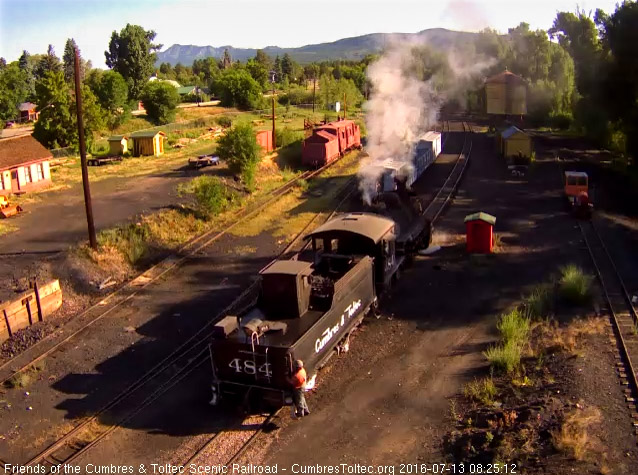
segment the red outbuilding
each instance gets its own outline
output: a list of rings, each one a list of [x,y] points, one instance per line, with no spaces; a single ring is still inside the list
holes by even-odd
[[[260,146],[265,152],[269,152],[273,150],[272,131],[268,130],[261,131],[257,131],[256,136],[257,142]]]
[[[481,253],[485,254],[493,252],[494,243],[493,228],[497,219],[493,216],[483,212],[479,212],[466,216],[464,221],[466,225],[466,248],[468,253]]]

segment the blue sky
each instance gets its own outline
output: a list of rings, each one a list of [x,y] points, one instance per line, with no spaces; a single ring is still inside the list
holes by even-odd
[[[270,45],[293,47],[375,32],[413,32],[435,27],[474,31],[490,26],[502,32],[524,20],[535,28],[549,28],[558,10],[575,11],[577,4],[587,11],[602,8],[610,13],[618,0],[537,0],[533,1],[491,0],[385,0],[322,0],[318,2],[303,0],[127,0],[0,0],[0,55],[10,61],[17,59],[24,48],[31,53],[44,53],[49,43],[53,44],[58,55],[62,55],[66,38],[74,37],[85,58],[91,59],[95,67],[104,67],[104,54],[113,30],[119,30],[129,22],[157,31],[156,41],[167,47],[175,43],[218,46],[230,44],[236,47],[264,47]]]

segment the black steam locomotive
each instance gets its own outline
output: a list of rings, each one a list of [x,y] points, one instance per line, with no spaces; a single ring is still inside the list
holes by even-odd
[[[223,397],[230,397],[249,404],[257,401],[279,406],[291,403],[287,379],[292,372],[293,362],[297,359],[303,360],[310,381],[313,382],[317,371],[337,349],[346,345],[350,333],[377,303],[377,293],[391,283],[405,257],[396,254],[397,226],[393,220],[375,214],[351,213],[334,218],[318,228],[306,237],[312,244],[312,257],[308,260],[276,260],[261,271],[261,290],[256,305],[241,316],[227,316],[216,324],[211,349],[213,376],[211,404],[215,404]]]

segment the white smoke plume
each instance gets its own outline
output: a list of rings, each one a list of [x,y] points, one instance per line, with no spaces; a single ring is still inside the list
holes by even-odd
[[[391,42],[380,58],[368,67],[367,74],[372,86],[370,98],[365,105],[367,136],[366,149],[370,157],[362,162],[359,171],[359,186],[363,199],[369,204],[376,190],[377,184],[384,170],[378,164],[388,158],[411,165],[413,148],[418,138],[437,124],[441,107],[451,94],[458,94],[457,86],[463,82],[456,79],[475,74],[494,63],[455,51],[447,54],[448,68],[442,68],[440,73],[449,75],[444,81],[436,74],[423,81],[423,64],[419,64],[419,56],[414,54],[414,47],[426,46],[423,42],[407,41],[405,37],[400,37]],[[443,91],[441,83],[447,84]]]

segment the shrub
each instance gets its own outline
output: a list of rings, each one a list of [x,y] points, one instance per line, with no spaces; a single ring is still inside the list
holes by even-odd
[[[497,390],[492,377],[479,380],[475,379],[474,381],[467,384],[464,389],[464,393],[467,398],[486,405],[491,405],[494,403],[494,399],[497,393]]]
[[[222,106],[231,107],[237,107],[241,109],[258,109],[262,103],[262,88],[251,76],[245,69],[240,69],[233,68],[224,70],[218,78],[216,78],[213,84],[213,91],[220,99]]]
[[[180,101],[180,97],[175,87],[168,83],[160,81],[150,81],[145,85],[140,98],[143,103],[150,120],[157,124],[161,124],[168,123],[174,120],[177,106]]]
[[[526,316],[532,319],[540,319],[547,316],[551,312],[553,295],[552,288],[549,284],[541,284],[536,286],[535,286],[531,293],[525,298],[524,305]]]
[[[208,215],[215,215],[223,211],[237,199],[236,194],[221,182],[218,178],[206,175],[203,175],[195,178],[185,185],[178,186],[178,192],[182,194],[186,193],[194,195],[200,209]]]
[[[228,128],[232,126],[232,119],[227,116],[223,115],[216,118],[216,121],[221,127]]]
[[[285,128],[276,130],[276,144],[278,148],[286,147],[296,142],[300,142],[304,139],[304,134],[299,131],[294,131],[286,127]]]
[[[102,231],[97,235],[98,245],[102,247],[112,247],[116,249],[128,260],[130,264],[134,265],[148,253],[148,246],[149,232],[146,226],[131,223],[126,225],[115,228]]]
[[[573,305],[582,305],[591,301],[591,289],[592,277],[584,273],[578,266],[572,264],[561,268],[561,276],[559,283],[558,291],[561,299],[566,303]]]
[[[524,316],[519,309],[515,309],[510,312],[501,316],[497,325],[497,328],[501,334],[504,343],[507,344],[511,343],[520,346],[524,345],[527,341],[530,327],[530,322],[528,318]]]
[[[217,154],[228,163],[229,167],[232,172],[241,174],[243,181],[249,189],[253,189],[256,169],[260,156],[261,149],[257,142],[255,132],[250,124],[244,124],[236,125],[220,138],[217,149]]]
[[[510,341],[506,343],[493,346],[483,353],[493,369],[510,373],[517,369],[520,365],[521,353],[520,345]]]

